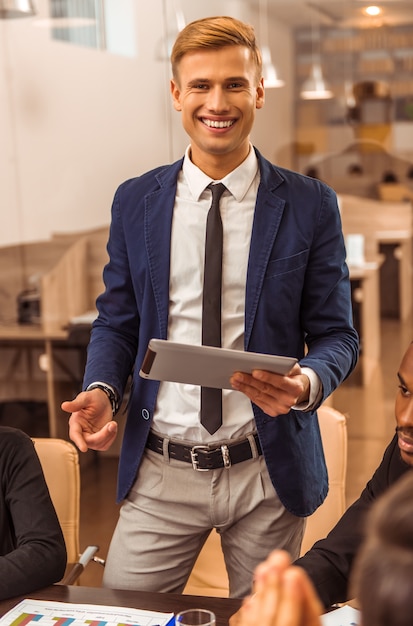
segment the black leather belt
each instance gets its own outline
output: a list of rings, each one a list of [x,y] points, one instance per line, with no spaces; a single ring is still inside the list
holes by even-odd
[[[192,464],[193,469],[199,471],[205,471],[222,468],[228,468],[235,464],[251,459],[254,455],[250,440],[247,438],[239,442],[225,444],[215,447],[201,444],[192,446],[177,443],[171,440],[168,441],[168,453],[170,458]],[[164,454],[164,438],[157,435],[150,431],[146,445],[147,448],[159,454]],[[257,433],[253,435],[258,455],[263,454]]]

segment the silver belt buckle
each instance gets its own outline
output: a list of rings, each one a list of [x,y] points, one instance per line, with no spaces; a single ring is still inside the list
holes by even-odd
[[[221,446],[221,450],[224,466],[224,468],[228,469],[231,467],[231,463],[228,446],[224,444],[224,445]]]
[[[193,469],[197,471],[209,471],[209,469],[207,468],[200,468],[199,466],[198,457],[198,452],[199,450],[203,450],[210,451],[210,450],[209,446],[203,445],[196,445],[198,446],[193,446],[190,451],[191,460]]]

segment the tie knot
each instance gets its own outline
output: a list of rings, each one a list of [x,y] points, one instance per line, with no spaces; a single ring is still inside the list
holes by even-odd
[[[212,184],[208,186],[211,188],[212,196],[212,202],[214,203],[219,202],[220,199],[222,195],[226,189],[226,186],[222,183],[212,183]]]

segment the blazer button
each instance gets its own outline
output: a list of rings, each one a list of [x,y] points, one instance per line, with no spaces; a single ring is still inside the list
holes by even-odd
[[[148,410],[146,409],[142,409],[141,414],[143,418],[143,419],[148,420],[150,419],[150,414]]]

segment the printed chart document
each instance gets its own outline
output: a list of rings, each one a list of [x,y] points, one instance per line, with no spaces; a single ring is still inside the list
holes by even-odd
[[[0,619],[0,626],[107,626],[172,626],[174,622],[174,614],[122,607],[71,603],[24,599]]]
[[[360,626],[361,622],[361,615],[359,610],[352,607],[348,605],[343,606],[321,616],[322,626]]]

